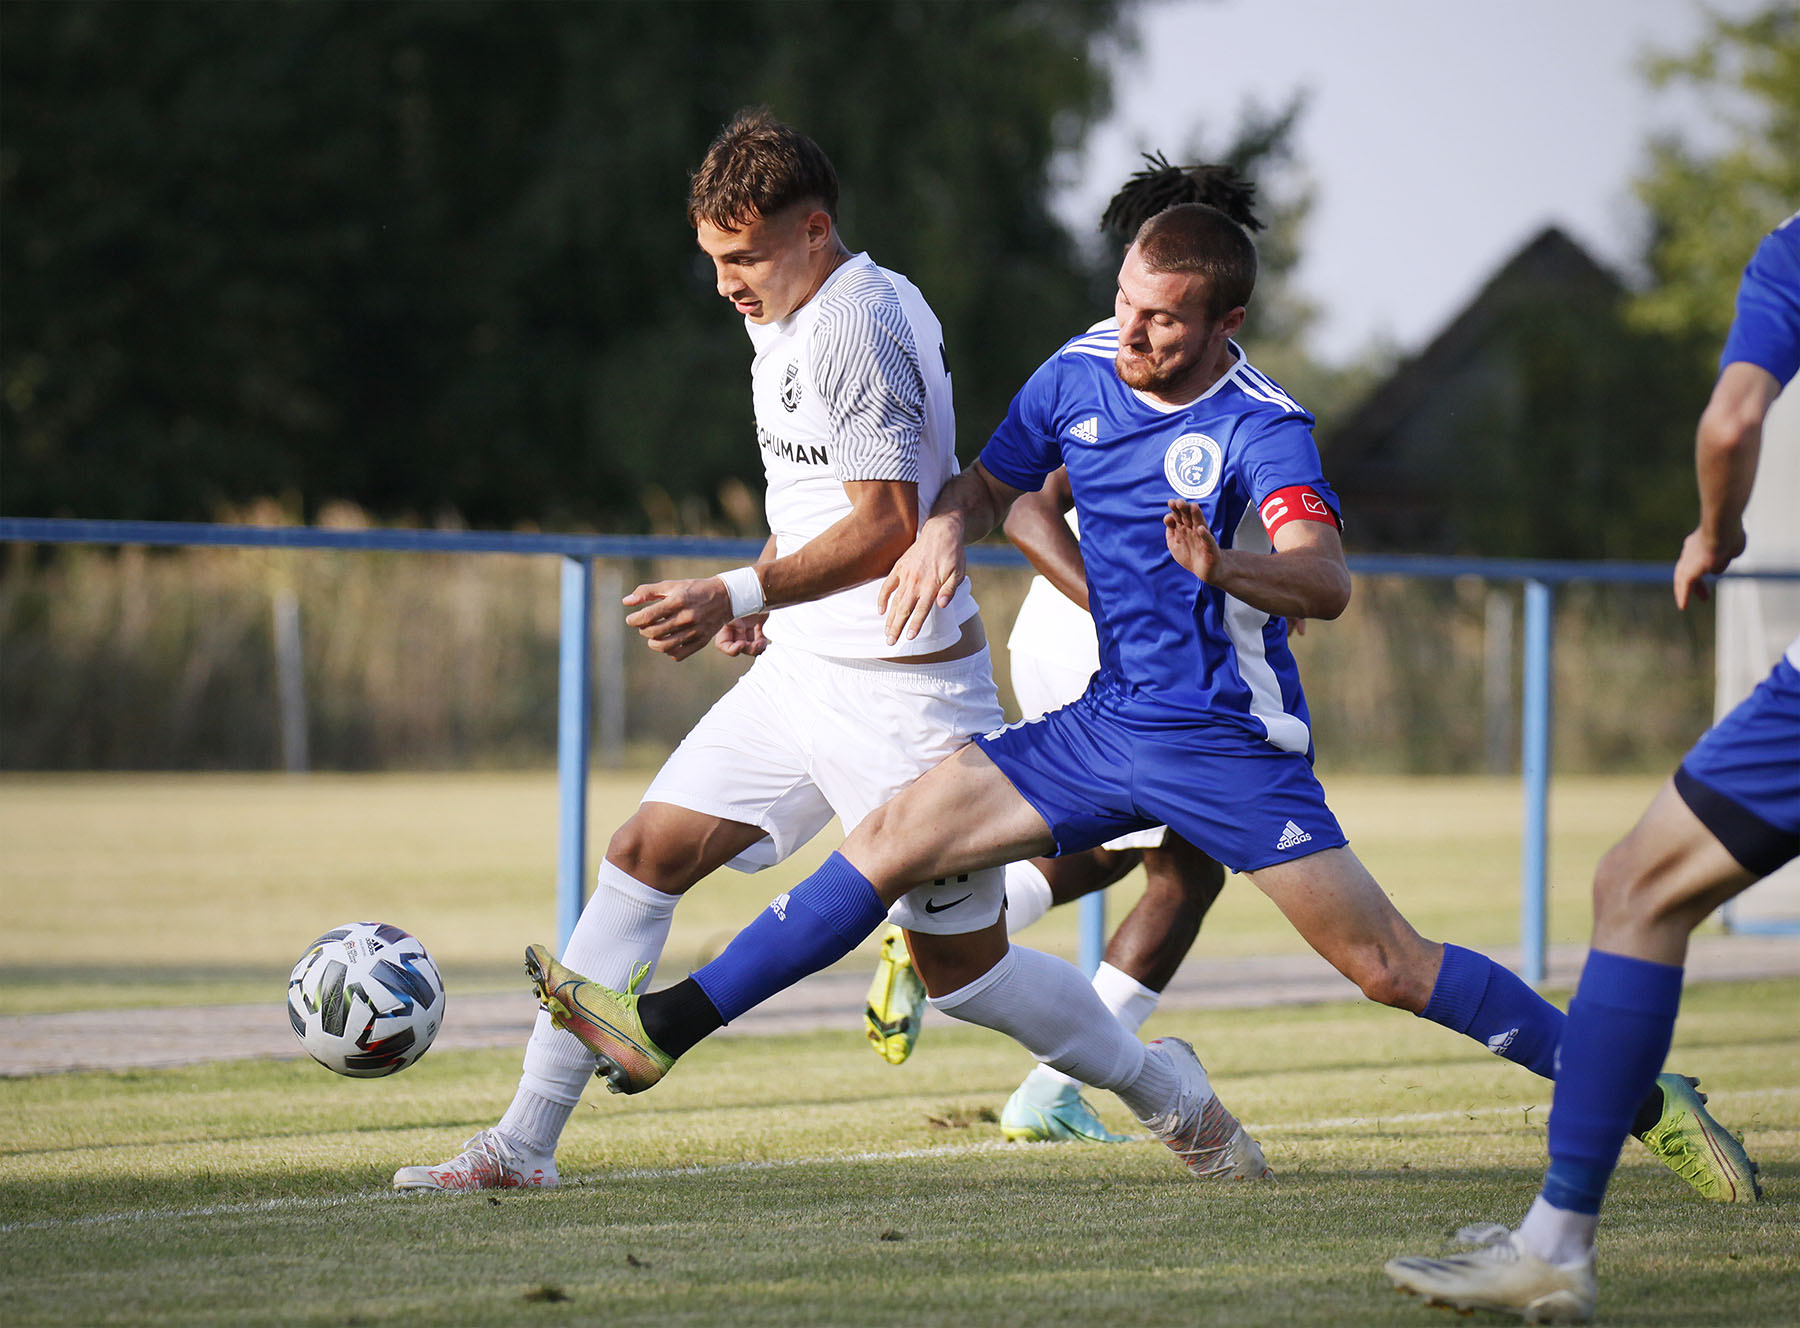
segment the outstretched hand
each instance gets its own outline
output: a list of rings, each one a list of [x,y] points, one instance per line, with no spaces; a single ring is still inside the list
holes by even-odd
[[[876,607],[886,615],[886,641],[891,646],[904,636],[909,641],[917,638],[933,608],[947,608],[966,573],[966,560],[962,542],[953,523],[934,518],[921,527],[917,539],[896,562],[879,589]]]
[[[730,593],[718,577],[650,583],[639,586],[621,600],[626,607],[642,606],[626,617],[626,624],[638,631],[652,650],[682,661],[700,650],[732,621]]]
[[[1202,581],[1211,583],[1218,572],[1221,560],[1221,550],[1199,506],[1177,498],[1168,502],[1169,511],[1163,518],[1167,546],[1176,561]]]

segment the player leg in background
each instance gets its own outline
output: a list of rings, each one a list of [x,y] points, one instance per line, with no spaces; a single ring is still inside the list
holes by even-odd
[[[563,953],[563,962],[613,987],[647,983],[666,941],[676,904],[688,889],[766,836],[762,829],[665,803],[647,802],[613,835],[596,881]],[[595,1057],[576,1037],[556,1027],[541,1009],[526,1049],[520,1083],[513,1100],[497,1124],[477,1134],[458,1156],[438,1165],[400,1168],[393,1181],[399,1189],[444,1190],[553,1186],[559,1183],[553,1157],[563,1129],[596,1069]]]
[[[1170,831],[1148,832],[1162,841],[1140,848],[1107,846],[1065,858],[1041,859],[1008,867],[1007,924],[1012,935],[1036,918],[1014,914],[1015,877],[1030,871],[1043,881],[1042,894],[1061,905],[1121,880],[1140,857],[1147,877],[1143,894],[1115,931],[1092,981],[1097,994],[1126,1030],[1135,1034],[1157,1006],[1164,990],[1192,946],[1205,915],[1224,884],[1224,867]],[[1002,1134],[1014,1141],[1080,1140],[1117,1143],[1129,1137],[1109,1132],[1081,1097],[1082,1084],[1063,1072],[1041,1063],[1009,1098],[1001,1115]],[[1018,893],[1039,893],[1027,883]]]
[[[1005,920],[1009,937],[1039,921],[1050,909],[1105,888],[1124,878],[1143,858],[1137,847],[1126,848],[1108,844],[1081,853],[1010,863],[1005,868]],[[865,1033],[876,1053],[890,1064],[901,1065],[911,1056],[922,1033],[922,1016],[927,997],[900,928],[892,924],[882,930],[876,971],[871,982],[864,1015]],[[1119,844],[1145,836],[1126,836]]]
[[[949,880],[1043,853],[1053,845],[1049,827],[979,747],[972,744],[924,775],[864,821],[818,871],[783,895],[735,938],[721,955],[681,984],[643,996],[607,990],[557,966],[533,947],[540,997],[597,1053],[615,1090],[635,1092],[651,1086],[693,1045],[770,996],[850,953],[920,881]],[[913,951],[935,1008],[1015,1037],[1037,1058],[1089,1084],[1116,1092],[1142,1123],[1171,1147],[1196,1176],[1258,1177],[1267,1174],[1260,1150],[1216,1097],[1192,1048],[1172,1038],[1146,1046],[1122,1028],[1073,964],[1009,943],[997,915],[990,924],[962,934],[912,934]],[[950,903],[926,896],[920,911],[941,914]]]
[[[1499,1055],[1551,1080],[1558,1078],[1558,1064],[1572,1064],[1564,1047],[1566,1017],[1512,973],[1476,951],[1426,940],[1413,929],[1350,850],[1344,846],[1248,873],[1309,943],[1372,1000],[1406,1010],[1470,1037]],[[1690,1081],[1673,1074],[1656,1075],[1660,1061],[1644,1083],[1631,1078],[1629,1131],[1644,1142],[1657,1157],[1708,1199],[1733,1198],[1732,1169],[1749,1162],[1698,1154],[1676,1122],[1693,1116],[1716,1138],[1730,1137],[1706,1112]]]

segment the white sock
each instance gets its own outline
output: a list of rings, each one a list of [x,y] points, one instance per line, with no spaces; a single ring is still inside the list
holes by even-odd
[[[1145,1123],[1168,1112],[1175,1104],[1181,1083],[1175,1068],[1161,1047],[1153,1045],[1146,1048],[1142,1070],[1136,1078],[1115,1090],[1117,1094],[1140,1122]],[[1199,1090],[1201,1100],[1211,1096],[1210,1084],[1202,1068]]]
[[[1540,1194],[1534,1201],[1518,1229],[1520,1240],[1533,1255],[1551,1264],[1564,1265],[1585,1260],[1592,1255],[1599,1218],[1597,1214],[1585,1214],[1551,1206]]]
[[[1076,967],[1054,956],[1014,945],[994,968],[964,987],[945,996],[930,998],[930,1005],[955,1017],[1009,1034],[1037,1058],[1095,1087],[1114,1089],[1139,1077],[1143,1069],[1144,1045],[1125,1031],[1100,1000]]]
[[[1114,966],[1103,962],[1096,971],[1092,984],[1097,995],[1128,1033],[1136,1034],[1160,1001],[1160,993],[1147,987]],[[1052,1095],[1060,1089],[1081,1086],[1079,1081],[1047,1065],[1039,1064],[1027,1078],[1027,1084]]]
[[[1043,873],[1030,860],[1009,863],[1004,869],[1005,885],[1005,918],[1009,937],[1041,919],[1053,905],[1052,889]]]
[[[1160,1002],[1161,993],[1145,986],[1123,971],[1103,961],[1091,982],[1098,996],[1128,1032],[1136,1034]]]
[[[639,882],[609,862],[602,861],[594,893],[586,903],[561,959],[572,969],[613,989],[624,990],[638,965],[656,963],[664,946],[678,899]],[[527,1047],[518,1092],[497,1127],[505,1134],[539,1153],[551,1153],[596,1066],[592,1054],[572,1035],[555,1028],[546,1012],[540,1011]]]

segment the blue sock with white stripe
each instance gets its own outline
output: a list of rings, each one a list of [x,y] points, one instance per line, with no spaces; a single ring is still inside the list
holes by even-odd
[[[1549,1165],[1542,1196],[1551,1207],[1597,1215],[1625,1138],[1642,1101],[1666,1060],[1681,996],[1683,968],[1596,950],[1590,952],[1567,1018],[1548,1131]]]
[[[1511,972],[1481,954],[1448,943],[1430,1001],[1419,1015],[1473,1038],[1497,1054],[1547,1078],[1554,1078],[1557,1050],[1562,1038],[1566,1016]]]
[[[780,897],[743,929],[717,958],[691,975],[726,1024],[780,991],[847,955],[887,917],[887,910],[867,878],[836,851],[814,873]]]

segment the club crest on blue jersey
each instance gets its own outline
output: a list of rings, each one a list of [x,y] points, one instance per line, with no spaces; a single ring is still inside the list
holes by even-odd
[[[1223,470],[1221,449],[1215,440],[1202,433],[1189,433],[1180,436],[1170,445],[1165,455],[1165,475],[1170,485],[1180,496],[1189,500],[1198,500],[1209,496],[1217,487]]]
[[[800,371],[798,361],[788,363],[780,388],[780,397],[783,407],[790,413],[796,410],[802,396],[802,387],[799,376]]]

